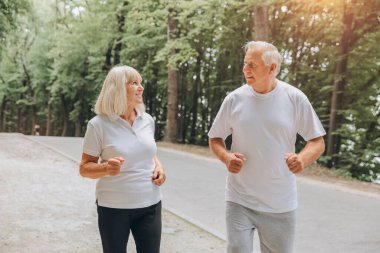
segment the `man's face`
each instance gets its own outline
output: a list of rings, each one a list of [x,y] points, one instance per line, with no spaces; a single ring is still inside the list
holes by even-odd
[[[248,84],[252,86],[254,89],[265,86],[270,85],[270,78],[273,78],[273,71],[271,71],[271,66],[267,66],[262,59],[261,54],[262,56],[262,50],[247,50],[244,60],[243,72],[246,80]]]

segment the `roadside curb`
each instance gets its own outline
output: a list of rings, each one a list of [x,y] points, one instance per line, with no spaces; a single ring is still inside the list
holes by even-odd
[[[373,198],[378,199],[380,199],[380,195],[372,192],[370,192],[354,189],[344,185],[340,185],[339,183],[325,182],[319,180],[307,178],[303,176],[299,176],[298,178],[297,176],[297,181],[305,183],[322,187],[329,189],[337,190],[339,191],[351,193],[357,195],[359,195]]]
[[[76,159],[75,159],[72,157],[57,149],[45,143],[40,142],[33,138],[29,138],[28,136],[21,134],[23,137],[31,141],[41,145],[48,148],[61,155],[75,163],[79,165],[80,162]]]

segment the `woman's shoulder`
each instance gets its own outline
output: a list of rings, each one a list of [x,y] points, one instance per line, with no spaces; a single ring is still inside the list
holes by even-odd
[[[104,115],[97,115],[95,116],[91,119],[90,119],[88,123],[92,125],[97,126],[102,125],[110,121],[108,116]]]
[[[144,112],[140,115],[144,118],[143,119],[154,122],[154,120],[152,116],[148,113],[146,112]]]

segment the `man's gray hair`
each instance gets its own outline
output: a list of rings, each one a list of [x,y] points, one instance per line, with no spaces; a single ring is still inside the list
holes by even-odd
[[[281,64],[283,58],[276,47],[272,44],[267,42],[261,41],[248,41],[244,46],[245,53],[246,52],[250,50],[256,50],[258,49],[263,50],[262,57],[262,59],[266,65],[276,64],[276,76],[280,71]]]

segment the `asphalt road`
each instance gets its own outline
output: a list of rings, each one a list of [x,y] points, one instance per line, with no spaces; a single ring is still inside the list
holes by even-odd
[[[380,252],[380,197],[352,190],[339,186],[316,181],[299,178],[297,179],[299,196],[298,221],[296,235],[295,253],[371,253]],[[223,165],[215,159],[206,158],[182,152],[160,148],[159,155],[167,171],[168,180],[163,187],[163,207],[221,238],[225,239],[224,202],[224,187],[226,172]],[[32,139],[45,144],[79,162],[82,150],[82,138],[68,137],[53,137],[31,136]],[[255,243],[255,252],[259,252],[257,233]]]
[[[101,240],[99,235],[94,191],[96,180],[80,177],[78,171],[78,163],[68,159],[43,145],[27,139],[22,134],[6,133],[0,133],[0,249],[0,253],[102,253]],[[161,249],[161,253],[219,253],[224,252],[225,244],[221,239],[164,209],[162,221],[163,225]],[[136,253],[134,239],[131,234],[127,248],[129,253]]]

